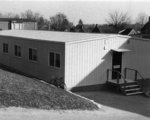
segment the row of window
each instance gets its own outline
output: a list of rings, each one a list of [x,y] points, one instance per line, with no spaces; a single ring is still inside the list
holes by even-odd
[[[50,52],[49,55],[49,66],[60,68],[60,54],[52,52]],[[29,48],[29,60],[34,61],[38,61],[38,53],[37,49],[33,48]],[[18,57],[21,57],[22,53],[21,55],[21,46],[17,45],[15,45],[14,48],[14,55]],[[9,48],[8,50],[8,44],[7,43],[3,43],[3,53],[8,53],[9,51],[8,52]]]

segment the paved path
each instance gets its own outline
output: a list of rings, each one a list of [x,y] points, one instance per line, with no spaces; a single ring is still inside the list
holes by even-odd
[[[149,120],[149,118],[148,117],[133,113],[116,109],[110,107],[102,106],[102,110],[96,111],[57,111],[49,110],[51,111],[45,110],[28,109],[22,108],[14,108],[16,107],[10,108],[6,108],[8,109],[1,108],[0,111],[0,120],[113,120],[111,119],[116,120]]]
[[[109,108],[113,108],[119,110],[126,111],[132,113],[134,113],[145,116],[150,118],[150,98],[147,97],[143,95],[126,96],[123,95],[115,92],[105,91],[101,91],[97,92],[83,92],[77,93],[83,96],[93,100],[98,103],[106,106]]]

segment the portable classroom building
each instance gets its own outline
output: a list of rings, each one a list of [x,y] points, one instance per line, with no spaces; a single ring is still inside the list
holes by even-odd
[[[150,78],[150,63],[149,65],[150,57],[149,51],[150,49],[150,42],[148,39],[134,38],[127,36],[118,35],[110,34],[103,34],[81,33],[62,32],[42,31],[20,30],[8,30],[0,32],[0,64],[10,67],[25,73],[31,75],[48,82],[53,78],[56,77],[58,78],[63,77],[64,81],[68,90],[69,89],[84,87],[91,89],[99,89],[100,86],[106,83],[107,75],[107,69],[115,69],[124,73],[123,68],[127,67],[136,69],[146,78]],[[112,74],[110,79],[115,79],[116,76]]]
[[[37,30],[37,21],[35,20],[28,19],[18,18],[0,18],[0,30]]]

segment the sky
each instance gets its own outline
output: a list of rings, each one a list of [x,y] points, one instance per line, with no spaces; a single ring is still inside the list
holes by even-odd
[[[106,19],[108,18],[108,15],[110,12],[117,11],[127,12],[132,19],[133,22],[137,17],[139,13],[144,13],[150,16],[150,1],[146,0],[120,0],[94,0],[54,0],[0,0],[0,12],[3,13],[11,12],[14,13],[18,13],[18,14],[25,11],[26,10],[30,9],[34,12],[38,12],[48,19],[52,16],[60,12],[65,14],[69,20],[75,24],[77,24],[80,18],[83,22],[85,24],[102,24],[106,23]]]

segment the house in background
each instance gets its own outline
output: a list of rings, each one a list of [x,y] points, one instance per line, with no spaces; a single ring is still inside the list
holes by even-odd
[[[37,30],[37,22],[34,20],[25,19],[19,18],[0,18],[0,30]]]
[[[100,31],[97,24],[96,24],[92,31],[92,33],[100,33]]]
[[[134,29],[130,28],[128,28],[123,30],[122,30],[118,32],[119,34],[123,35],[127,35],[132,36],[137,34],[137,33]]]
[[[55,32],[49,31],[15,30],[6,30],[0,32],[0,64],[4,65],[43,80],[49,82],[54,78],[63,78],[63,82],[65,83],[68,90],[99,90],[105,86],[107,81],[108,84],[115,85],[121,89],[126,95],[138,94],[142,94],[142,88],[137,81],[142,79],[141,75],[149,81],[150,75],[150,53],[149,55],[150,47],[150,42],[148,39],[136,38],[129,36],[120,35],[116,34],[97,34],[87,33]],[[130,83],[133,85],[129,87]]]
[[[149,16],[149,21],[143,26],[141,30],[141,34],[143,38],[150,38],[150,18]]]
[[[74,27],[68,28],[70,29],[65,31],[74,32],[89,33],[101,33],[99,28],[97,24],[96,25],[92,24],[79,24]]]

